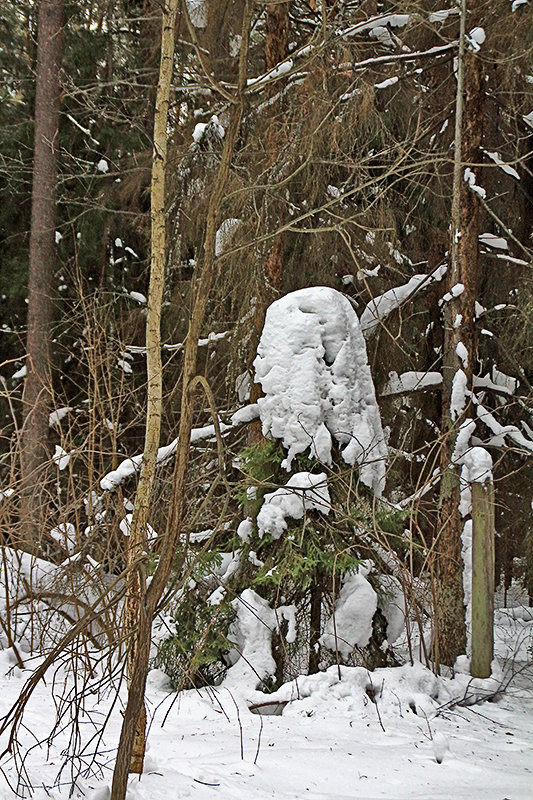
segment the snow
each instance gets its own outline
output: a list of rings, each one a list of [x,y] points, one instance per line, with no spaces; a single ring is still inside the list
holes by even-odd
[[[198,347],[206,346],[214,342],[224,339],[229,335],[229,331],[223,331],[218,333],[210,332],[207,337],[198,339]]]
[[[514,378],[498,371],[495,366],[492,369],[493,375],[492,380],[488,372],[485,376],[474,376],[473,381],[473,385],[475,389],[487,389],[495,391],[501,394],[512,395],[515,391],[519,382]],[[490,334],[486,330],[485,333]]]
[[[294,66],[293,58],[289,58],[281,63],[264,75],[248,79],[247,82],[248,87],[252,87],[256,88],[270,81],[286,75]]]
[[[15,493],[15,490],[11,488],[8,488],[0,492],[0,503],[5,499],[9,498],[11,496]]]
[[[276,666],[272,653],[271,642],[272,633],[277,627],[277,621],[275,613],[266,601],[251,589],[245,589],[241,595],[232,602],[232,606],[236,612],[236,618],[230,628],[229,637],[230,641],[235,641],[237,653],[240,657],[228,671],[223,683],[224,687],[228,689],[238,687],[242,684],[255,687],[262,682],[275,674]]]
[[[200,141],[204,134],[208,123],[197,123],[193,131],[192,136],[193,139],[196,143]]]
[[[24,365],[12,375],[12,380],[18,380],[27,376],[27,369],[26,365]]]
[[[399,77],[395,76],[378,83],[374,84],[375,89],[382,89],[387,88],[395,84],[399,81]]]
[[[410,18],[408,14],[384,14],[375,16],[353,25],[345,29],[337,30],[337,37],[342,39],[349,36],[368,31],[378,37],[384,36],[383,31],[388,34],[390,40],[384,39],[385,43],[392,41],[386,27],[388,24],[392,27],[403,27],[408,24]]]
[[[406,628],[406,599],[399,580],[394,575],[381,575],[379,580],[381,595],[378,599],[378,606],[382,611],[387,621],[387,627],[386,636],[389,643],[394,644],[402,634],[405,634]]]
[[[374,26],[389,25],[392,27],[405,27],[408,23],[410,18],[408,14],[390,14],[377,18],[376,21],[369,20],[369,26]]]
[[[129,537],[131,532],[131,526],[133,517],[133,513],[129,513],[119,522],[119,528],[121,532],[124,536]],[[149,543],[153,543],[157,537],[157,534],[150,524],[146,524],[146,538]]]
[[[493,464],[491,455],[485,448],[478,446],[470,446],[471,438],[476,429],[476,422],[472,419],[467,419],[461,425],[457,435],[451,463],[461,466],[460,483],[460,495],[459,510],[463,518],[472,512],[471,497],[471,483],[491,483],[493,478],[492,474]],[[469,549],[472,539],[465,543],[464,537],[469,533],[466,525],[463,538],[463,558],[466,566],[463,581],[466,586],[471,579],[471,557]]]
[[[129,296],[140,304],[147,304],[147,299],[145,295],[141,293],[134,291],[129,291]]]
[[[484,244],[492,248],[497,249],[508,250],[508,244],[506,240],[502,237],[497,236],[491,233],[483,233],[479,235],[479,241]]]
[[[109,171],[109,167],[108,163],[105,159],[101,158],[98,162],[96,166],[97,171],[101,172],[101,173],[105,174]]]
[[[100,480],[100,486],[105,491],[113,491],[126,479],[139,471],[142,463],[142,453],[123,460],[116,469],[109,472]],[[258,408],[256,404],[251,404],[236,411],[231,418],[229,425],[220,422],[219,427],[222,434],[235,427],[256,418],[258,414]],[[160,447],[157,454],[157,465],[166,464],[175,454],[178,442],[178,437],[168,444]],[[205,439],[209,439],[215,436],[215,425],[208,425],[200,428],[192,428],[190,439],[192,443]]]
[[[438,677],[419,662],[393,668],[369,669],[335,665],[316,675],[300,675],[269,694],[258,690],[277,670],[271,648],[272,634],[288,622],[287,644],[296,641],[296,609],[293,604],[274,608],[251,588],[232,601],[235,615],[230,638],[234,644],[230,667],[221,686],[173,693],[165,673],[152,669],[147,679],[148,749],[143,776],[130,776],[127,800],[165,800],[177,796],[208,800],[215,792],[220,798],[293,800],[302,796],[320,800],[458,798],[473,800],[529,800],[531,793],[530,753],[533,746],[533,700],[529,649],[533,641],[533,616],[527,607],[495,610],[495,659],[490,679],[471,679],[467,656],[458,659],[453,677]],[[24,758],[25,774],[12,753],[6,753],[0,762],[0,798],[9,800],[19,777],[26,777],[34,786],[34,800],[108,798],[126,696],[125,685],[113,678],[106,689],[96,686],[109,664],[103,653],[84,645],[55,660],[45,680],[37,681],[17,737]],[[363,646],[377,598],[364,567],[346,577],[336,601],[336,628],[340,647]],[[4,717],[21,695],[41,657],[29,653],[30,632],[25,624],[25,635],[17,644],[23,667],[0,628],[0,717]],[[16,597],[17,576],[35,589],[56,586],[61,567],[3,547],[10,591]],[[224,599],[224,577],[236,566],[235,554],[225,553],[217,570],[220,582],[207,599],[215,608]],[[396,629],[387,613],[389,641],[402,626],[402,595],[396,580],[383,588],[399,614]],[[75,529],[72,525],[57,532],[72,552]],[[93,675],[84,675],[81,660],[69,662],[72,653],[78,659],[89,656],[93,659]],[[280,716],[262,716],[249,710],[267,703]],[[73,696],[83,703],[77,718],[69,718]],[[5,581],[0,582],[0,613],[5,617]],[[0,741],[0,751],[7,745],[7,730]],[[100,569],[93,559],[92,571]],[[48,738],[55,724],[55,737]]]
[[[446,272],[446,267],[439,267],[431,274],[416,274],[405,284],[388,290],[368,303],[363,312],[360,319],[361,328],[366,338],[372,336],[377,330],[380,324],[397,308],[413,296],[423,287],[435,281],[440,281]]]
[[[464,369],[467,369],[469,360],[468,351],[464,343],[460,341],[456,346],[456,353],[462,363]]]
[[[124,373],[131,374],[133,373],[132,367],[128,361],[124,359],[118,359],[117,362],[117,366],[122,369]]]
[[[469,483],[481,483],[492,482],[492,459],[489,452],[482,447],[476,446],[468,450],[463,459],[463,469],[465,469],[464,479]]]
[[[476,427],[476,422],[472,419],[467,419],[461,424],[457,435],[453,454],[452,455],[452,462],[459,464],[470,446],[470,439]]]
[[[290,293],[272,304],[267,311],[264,327],[254,364],[256,378],[266,395],[258,400],[263,433],[267,437],[281,439],[288,452],[282,466],[289,470],[295,456],[308,450],[311,456],[326,464],[331,464],[332,436],[341,446],[342,458],[349,464],[358,464],[360,479],[379,495],[383,488],[387,451],[361,327],[350,302],[344,295],[329,287],[315,287]]]
[[[259,408],[257,403],[252,403],[237,410],[231,417],[230,421],[232,426],[248,423],[259,417]]]
[[[287,528],[286,517],[298,520],[302,519],[308,510],[317,510],[327,515],[332,507],[325,473],[314,474],[307,472],[299,472],[291,476],[283,488],[278,489],[274,492],[265,494],[262,506],[257,516],[258,533],[261,538],[267,534],[271,535],[274,539],[278,539]]]
[[[501,447],[506,446],[506,437],[508,437],[521,447],[523,447],[526,451],[533,452],[533,441],[524,436],[517,426],[511,425],[501,425],[490,411],[483,407],[482,403],[478,403],[477,408],[477,416],[489,429],[494,434],[491,438],[489,442],[492,446],[497,446]]]
[[[49,427],[54,427],[60,423],[60,421],[73,409],[70,407],[62,407],[57,409],[50,413],[49,418]]]
[[[71,455],[60,446],[55,444],[55,451],[52,459],[55,463],[60,471],[64,470],[68,465],[70,461]]]
[[[356,647],[363,648],[369,643],[372,633],[372,620],[377,609],[378,601],[377,594],[366,577],[368,570],[360,569],[360,571],[349,573],[345,576],[342,587],[336,600],[334,613],[326,624],[324,633],[319,640],[321,645],[334,652],[338,649],[339,653],[345,658],[349,657]]]
[[[467,420],[462,425],[458,435],[452,461],[461,465],[459,510],[463,519],[472,513],[472,500],[471,487],[473,483],[493,483],[493,464],[491,454],[481,446],[470,447],[470,438],[475,429],[475,420]],[[471,519],[466,519],[461,536],[462,546],[463,573],[462,575],[466,622],[467,626],[467,652],[470,647],[470,635],[472,614],[471,601],[472,573],[472,538],[473,524]]]
[[[207,599],[207,604],[212,606],[216,606],[222,603],[227,592],[222,586],[220,586],[212,592]]]
[[[217,115],[212,115],[210,119],[207,123],[197,123],[193,131],[192,136],[195,143],[198,143],[203,137],[208,130],[213,131],[216,136],[220,139],[224,138],[225,132],[224,128],[221,124]]]
[[[243,403],[249,401],[250,397],[251,381],[251,377],[250,373],[247,369],[246,371],[240,374],[235,380],[235,390],[237,394],[238,400]]]
[[[466,404],[467,382],[467,377],[465,373],[462,369],[458,369],[453,377],[450,401],[450,415],[452,420],[458,419],[464,409]]]
[[[452,7],[454,8],[443,9],[429,14],[428,18],[430,23],[439,22],[443,22],[451,15],[460,13],[459,7]]]
[[[251,518],[247,517],[239,523],[237,530],[237,534],[243,542],[247,542],[251,537],[253,533],[253,523]]]
[[[451,287],[450,291],[445,294],[442,298],[440,302],[443,303],[450,302],[452,299],[457,298],[463,293],[465,289],[464,284],[458,283]]]
[[[357,280],[362,280],[369,277],[377,277],[381,268],[381,264],[379,264],[372,269],[367,269],[363,268],[358,270],[356,274]],[[348,276],[351,280],[350,282],[354,281],[353,280],[352,276]],[[344,278],[347,276],[344,276],[342,281],[345,282]]]
[[[147,680],[148,711],[150,718],[147,761],[143,776],[130,776],[127,800],[168,800],[175,797],[207,800],[211,798],[295,800],[304,796],[316,800],[420,800],[424,798],[470,800],[528,800],[531,796],[530,752],[533,745],[533,706],[530,693],[518,681],[494,703],[469,704],[494,690],[493,680],[475,681],[458,672],[454,678],[438,678],[417,662],[410,666],[369,671],[361,667],[332,667],[326,672],[287,683],[271,696],[253,690],[245,694],[238,682],[217,688],[183,691],[177,700],[163,671],[151,670]],[[105,800],[109,792],[125,694],[121,691],[121,702],[112,707],[112,698],[89,694],[78,731],[88,755],[83,762],[84,771],[73,790],[74,800]],[[71,726],[63,724],[54,742],[30,750],[25,765],[35,787],[34,800],[67,799],[73,784],[68,761],[58,788],[54,783],[67,754],[72,757]],[[29,705],[27,720],[19,735],[24,752],[37,741],[45,741],[56,714],[52,691],[59,705],[62,683],[73,684],[58,667],[54,686],[41,680]],[[0,651],[1,712],[5,713],[18,696],[30,672],[18,668],[12,650]],[[15,796],[6,781],[17,781],[17,763],[9,756],[1,763],[0,796],[6,800]],[[281,716],[260,716],[249,712],[249,703],[283,702]],[[88,744],[97,724],[110,713],[109,725],[98,748],[97,764],[89,765],[96,743]],[[501,615],[500,637],[514,625],[523,632],[533,625]],[[272,626],[276,620],[261,606],[257,607]]]
[[[187,9],[192,23],[196,28],[205,28],[207,25],[207,16],[208,10],[206,0],[186,0]]]
[[[410,371],[400,374],[393,371],[389,373],[389,379],[380,396],[386,396],[407,393],[415,391],[421,391],[430,388],[436,387],[442,385],[442,373],[434,371]]]
[[[476,177],[474,172],[469,168],[464,169],[464,181],[468,183],[469,188],[477,194],[484,200],[486,196],[486,190],[478,185],[476,182]]]
[[[519,180],[520,180],[519,174],[514,168],[502,161],[499,153],[490,151],[484,150],[485,154],[495,163],[507,174]]]
[[[507,393],[512,394],[516,391],[519,385],[519,381],[515,378],[497,369],[497,367],[493,365],[492,370],[492,380],[499,388]]]
[[[229,218],[224,220],[216,233],[215,246],[215,254],[218,258],[227,248],[237,227],[239,226],[241,220],[233,218]]]
[[[481,45],[485,42],[486,38],[485,30],[481,27],[474,27],[469,33],[467,39],[468,43],[470,47],[474,52],[478,52],[481,48]]]
[[[77,538],[75,526],[71,523],[66,522],[61,524],[49,531],[50,537],[56,541],[69,555],[73,554],[77,546]]]

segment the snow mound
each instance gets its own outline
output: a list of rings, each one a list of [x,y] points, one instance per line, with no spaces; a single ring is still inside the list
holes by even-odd
[[[236,618],[230,629],[229,638],[235,641],[238,660],[228,671],[223,684],[225,688],[238,687],[242,685],[254,687],[275,674],[276,666],[272,653],[271,644],[271,637],[273,632],[277,627],[276,614],[267,602],[251,589],[245,589],[239,597],[232,601],[232,605],[236,612]]]
[[[331,464],[332,435],[341,446],[343,459],[350,465],[358,463],[361,480],[379,496],[383,490],[387,452],[363,335],[359,321],[348,299],[336,290],[326,287],[313,287],[291,293],[273,303],[268,310],[254,365],[256,377],[266,395],[258,400],[263,435],[281,439],[288,452],[282,466],[289,470],[295,456],[309,450],[311,456],[327,464]]]
[[[276,691],[267,695],[259,691],[250,690],[244,694],[249,702],[260,703],[267,698],[270,703],[283,702],[288,703],[283,711],[283,718],[316,716],[325,718],[340,712],[351,717],[355,714],[363,717],[367,714],[369,705],[376,704],[382,718],[390,720],[412,715],[427,724],[428,719],[434,720],[445,707],[453,708],[456,704],[470,706],[491,698],[501,689],[501,675],[498,669],[488,679],[477,679],[459,671],[458,664],[454,678],[437,677],[426,667],[416,661],[412,664],[396,667],[380,668],[370,671],[363,667],[332,666],[324,672],[303,676],[284,684]]]
[[[356,647],[364,648],[368,644],[372,635],[372,620],[377,609],[378,601],[377,594],[367,579],[363,571],[348,573],[338,597],[334,613],[325,626],[325,631],[320,640],[320,644],[333,652],[337,650],[344,658],[348,658]]]

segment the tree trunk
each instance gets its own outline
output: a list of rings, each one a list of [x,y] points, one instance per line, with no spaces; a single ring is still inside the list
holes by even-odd
[[[149,548],[146,532],[152,497],[160,435],[162,404],[161,317],[165,270],[166,248],[165,181],[167,158],[167,129],[174,51],[175,25],[179,0],[170,0],[163,10],[159,80],[157,85],[155,106],[151,185],[151,240],[150,279],[146,325],[147,377],[147,410],[142,467],[135,499],[128,548],[126,554],[130,583],[125,602],[125,628],[131,635],[131,644],[128,653],[128,666],[127,675],[130,685],[136,656],[135,633],[139,619],[140,607],[146,588],[146,579],[144,557]],[[129,772],[142,774],[146,740],[146,712],[143,704],[137,724]]]
[[[494,653],[494,495],[493,484],[475,482],[472,486],[472,640],[471,673],[473,677],[486,678],[491,676],[491,664]]]
[[[193,390],[195,382],[198,341],[215,275],[215,240],[221,205],[243,113],[249,33],[251,21],[253,0],[247,0],[243,17],[241,51],[240,55],[238,93],[230,110],[230,119],[224,140],[224,146],[207,213],[204,241],[204,256],[194,294],[193,308],[185,347],[179,435],[174,470],[171,502],[158,565],[151,582],[140,602],[135,644],[127,706],[124,715],[112,785],[110,800],[124,800],[127,788],[128,772],[138,729],[138,722],[143,709],[150,648],[151,626],[157,606],[169,578],[177,548],[181,541],[186,502],[186,484],[193,413]],[[182,564],[186,554],[186,541],[183,546],[181,558]]]
[[[281,293],[283,288],[285,235],[281,231],[274,239],[269,252],[267,254],[260,285],[257,292],[254,317],[250,343],[249,360],[251,364],[255,358],[264,323],[267,308]],[[279,2],[266,5],[265,67],[267,71],[273,69],[288,57],[289,31],[289,2]],[[283,127],[273,118],[267,132],[267,153],[268,167],[275,163],[281,145],[280,134]],[[257,419],[250,424],[248,430],[248,446],[262,441],[261,422]],[[255,403],[262,394],[260,385],[253,382],[250,394],[250,402]],[[279,84],[275,81],[266,91],[269,98],[279,91]],[[273,107],[281,114],[283,110],[277,102]],[[273,215],[267,209],[267,217]],[[279,221],[275,217],[274,225]]]
[[[436,540],[436,628],[434,646],[436,663],[451,665],[466,648],[466,631],[463,600],[461,541],[463,522],[459,511],[460,489],[460,467],[451,462],[458,430],[468,415],[469,401],[460,411],[451,402],[452,390],[464,373],[467,397],[472,388],[472,376],[477,354],[475,323],[475,304],[478,281],[478,240],[479,196],[469,186],[465,178],[465,168],[480,162],[480,148],[483,125],[483,79],[482,62],[472,51],[465,52],[465,26],[466,4],[463,0],[461,19],[460,50],[458,60],[452,223],[451,261],[448,273],[448,290],[453,297],[444,306],[444,344],[443,357],[441,483],[439,516]],[[459,352],[466,353],[466,362],[460,357]]]
[[[21,505],[21,545],[27,550],[37,552],[39,545],[39,519],[46,502],[37,486],[43,486],[44,466],[48,458],[47,448],[51,394],[50,346],[53,318],[53,279],[56,262],[55,230],[56,222],[57,159],[60,107],[60,72],[62,57],[63,0],[40,0],[38,10],[38,42],[36,83],[33,177],[29,259],[27,336],[27,371],[23,395],[23,423],[20,446],[22,488]]]

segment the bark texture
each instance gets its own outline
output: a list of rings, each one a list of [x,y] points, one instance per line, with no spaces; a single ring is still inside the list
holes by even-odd
[[[53,279],[56,262],[55,230],[56,226],[57,159],[60,109],[60,72],[62,57],[63,0],[40,0],[38,10],[38,42],[36,76],[34,150],[29,262],[27,336],[27,372],[23,396],[23,425],[21,439],[21,475],[22,479],[21,520],[22,547],[31,551],[38,550],[39,518],[45,503],[37,487],[43,484],[43,470],[49,455],[47,448],[51,399],[50,343],[53,320]]]
[[[494,577],[495,570],[494,543],[494,486],[488,482],[483,484],[475,482],[472,487],[472,642],[471,673],[473,677],[486,678],[491,676],[491,665],[494,654]]]
[[[267,254],[257,293],[252,332],[250,338],[249,361],[251,365],[256,354],[264,323],[267,308],[282,293],[284,272],[284,255],[285,233],[280,231],[275,237]],[[289,2],[279,2],[266,5],[265,67],[267,71],[273,69],[288,57],[289,31]],[[271,119],[267,135],[267,150],[268,168],[274,164],[283,143],[284,127],[279,120]],[[248,430],[248,446],[263,441],[260,420],[256,419],[250,424]],[[253,382],[250,394],[250,402],[255,403],[262,395],[261,385]],[[267,95],[271,97],[279,91],[279,84],[274,81],[267,91]],[[267,210],[267,216],[271,216],[274,226],[278,221],[272,209]],[[278,114],[283,114],[283,109],[278,102],[272,106]]]
[[[151,241],[150,278],[146,324],[147,372],[147,408],[142,468],[136,493],[127,553],[127,563],[130,575],[130,584],[125,603],[125,626],[131,635],[131,645],[128,652],[128,681],[131,681],[138,643],[135,633],[139,619],[141,602],[146,589],[144,554],[148,551],[147,530],[160,436],[162,403],[161,314],[165,273],[166,247],[165,176],[167,160],[167,129],[174,51],[175,26],[179,0],[171,0],[163,9],[160,66],[155,105],[151,185]],[[146,711],[143,703],[137,723],[129,772],[142,774],[146,742]]]
[[[479,180],[480,147],[483,128],[483,74],[481,61],[472,51],[464,52],[464,29],[461,38],[463,52],[459,54],[458,87],[456,110],[455,154],[452,223],[451,261],[448,276],[448,292],[462,283],[464,290],[445,304],[444,315],[444,345],[443,358],[441,484],[439,516],[435,543],[436,553],[436,632],[434,645],[436,662],[451,665],[466,648],[466,632],[463,599],[461,544],[461,535],[464,523],[459,511],[460,489],[460,467],[451,462],[459,427],[471,413],[468,391],[472,389],[472,377],[477,355],[475,320],[475,305],[478,283],[479,196],[469,186],[465,178],[465,169],[470,168]],[[459,370],[465,372],[467,391],[466,406],[460,414],[456,414],[451,404],[453,382]],[[465,364],[458,354],[457,348],[462,343],[468,355]]]

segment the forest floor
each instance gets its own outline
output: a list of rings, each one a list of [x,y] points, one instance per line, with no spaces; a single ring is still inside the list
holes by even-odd
[[[128,800],[228,799],[334,800],[387,798],[417,800],[530,800],[533,796],[533,668],[531,664],[533,616],[528,608],[497,611],[499,675],[506,690],[493,697],[496,680],[473,681],[465,674],[436,679],[422,664],[367,672],[361,668],[342,668],[340,681],[337,668],[287,684],[272,696],[238,687],[172,693],[165,673],[154,669],[149,675],[147,692],[150,727],[144,775],[130,778]],[[107,800],[109,793],[125,694],[109,687],[107,696],[88,695],[74,724],[68,724],[68,714],[61,718],[54,740],[46,741],[58,715],[69,707],[61,699],[81,692],[80,675],[69,676],[62,665],[37,685],[18,733],[19,755],[25,756],[24,769],[14,754],[1,759],[0,799],[14,798],[18,777],[22,775],[37,800],[57,800],[70,797]],[[30,658],[24,670],[16,666],[12,650],[0,651],[0,716],[6,714],[19,695],[37,661]],[[282,716],[250,713],[250,703],[278,701]],[[102,739],[97,734],[105,717],[110,716]],[[73,755],[82,741],[85,748],[79,757]]]

